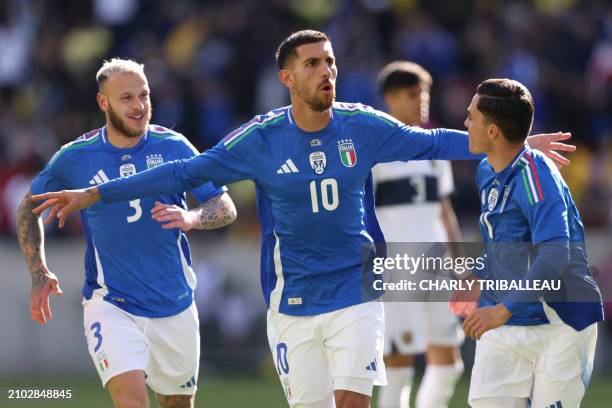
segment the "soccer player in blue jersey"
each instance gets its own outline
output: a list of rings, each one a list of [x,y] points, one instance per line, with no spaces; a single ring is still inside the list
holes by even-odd
[[[292,104],[258,116],[225,137],[217,146],[192,159],[175,161],[145,172],[88,189],[50,193],[37,196],[33,200],[47,199],[35,212],[52,207],[49,218],[58,217],[61,226],[70,211],[90,206],[101,199],[104,205],[160,194],[186,190],[211,180],[218,186],[246,179],[253,180],[256,186],[258,213],[262,228],[261,281],[268,312],[268,339],[277,370],[290,406],[300,408],[365,408],[369,406],[374,383],[385,384],[385,370],[382,355],[384,328],[384,314],[381,302],[372,302],[367,283],[374,278],[369,263],[376,254],[376,243],[384,241],[374,213],[371,168],[378,162],[418,159],[476,159],[469,151],[465,132],[443,129],[425,130],[406,126],[388,115],[361,104],[335,103],[335,85],[338,72],[330,40],[323,32],[307,30],[291,34],[280,45],[276,54],[280,80],[289,90]],[[543,148],[548,148],[553,135],[531,139]]]
[[[216,228],[232,223],[236,216],[235,208],[224,187],[218,188],[209,183],[168,194],[158,194],[112,205],[98,205],[80,212],[87,245],[85,260],[85,283],[83,288],[84,326],[89,351],[103,384],[109,391],[116,407],[149,407],[146,384],[150,385],[161,407],[192,407],[196,388],[200,347],[198,318],[193,296],[195,281],[187,239],[183,231]],[[193,157],[198,153],[183,135],[160,126],[150,125],[151,109],[148,83],[141,64],[129,60],[113,59],[104,63],[97,74],[99,107],[106,114],[106,126],[89,132],[61,148],[32,183],[31,189],[20,205],[17,216],[18,238],[32,276],[30,307],[32,318],[42,325],[52,318],[48,295],[61,295],[58,279],[46,266],[43,247],[44,233],[39,218],[32,213],[31,195],[59,189],[80,188],[100,184],[113,178],[130,175],[160,165],[164,162]],[[184,191],[189,191],[203,204],[192,210],[186,210]]]
[[[561,280],[560,289],[554,292],[542,284],[542,290],[495,290],[491,288],[480,292],[479,308],[469,313],[464,323],[465,334],[478,340],[468,399],[472,407],[527,407],[530,401],[531,407],[578,407],[588,384],[593,363],[597,333],[597,322],[603,320],[603,310],[599,290],[589,270],[583,225],[568,188],[554,163],[538,151],[524,144],[533,120],[534,105],[529,90],[518,82],[506,79],[490,79],[479,85],[470,105],[465,123],[469,134],[470,152],[487,154],[477,169],[477,183],[481,196],[480,228],[485,246],[486,267],[475,273],[478,277],[496,282],[521,282],[524,288],[548,281],[552,289],[555,280]],[[469,305],[464,303],[452,305],[457,312]]]

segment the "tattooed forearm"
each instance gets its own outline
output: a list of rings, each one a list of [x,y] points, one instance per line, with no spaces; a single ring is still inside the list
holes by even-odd
[[[46,272],[44,248],[44,234],[41,220],[39,216],[33,214],[34,203],[30,200],[31,192],[28,192],[20,204],[18,208],[16,216],[17,220],[17,234],[19,244],[26,261],[31,274],[33,287],[39,287],[43,285],[46,279]]]
[[[237,218],[237,212],[232,200],[227,193],[223,193],[222,195],[211,198],[194,210],[197,214],[197,223],[192,227],[198,229],[216,229],[230,224]]]

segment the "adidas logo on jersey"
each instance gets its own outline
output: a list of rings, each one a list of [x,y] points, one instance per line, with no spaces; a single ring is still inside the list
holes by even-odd
[[[89,182],[90,185],[95,185],[104,183],[109,181],[109,179],[101,168],[97,173]]]
[[[283,165],[278,169],[276,173],[278,174],[299,173],[299,171],[291,159],[287,159]]]

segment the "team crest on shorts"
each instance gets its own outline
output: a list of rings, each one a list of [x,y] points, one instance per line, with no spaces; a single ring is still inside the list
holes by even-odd
[[[120,174],[120,177],[127,177],[136,174],[136,168],[134,164],[130,163],[122,165],[121,165],[119,170]]]
[[[309,159],[311,166],[315,173],[319,175],[323,173],[325,169],[326,165],[326,157],[325,153],[321,151],[316,151],[318,152],[313,152],[309,154]]]
[[[497,204],[498,199],[499,195],[499,190],[495,188],[492,188],[489,192],[488,198],[487,201],[488,205],[488,209],[489,211],[493,211],[493,210]]]
[[[357,161],[357,157],[355,147],[351,139],[345,139],[338,142],[338,148],[342,164],[346,167],[354,167]]]
[[[147,155],[146,157],[147,169],[151,169],[158,166],[162,165],[164,163],[163,158],[161,154],[154,154],[150,155]]]
[[[98,365],[100,368],[102,372],[103,372],[109,369],[109,362],[107,357],[104,351],[103,350],[96,353],[96,358]]]

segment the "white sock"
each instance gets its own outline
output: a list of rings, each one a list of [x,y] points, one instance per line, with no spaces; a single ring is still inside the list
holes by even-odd
[[[378,408],[409,408],[410,393],[413,381],[414,373],[414,367],[390,367],[386,366],[387,380],[387,385],[385,386],[379,387],[378,400]]]
[[[416,399],[416,408],[446,408],[453,394],[455,386],[462,374],[464,369],[463,362],[459,361],[453,365],[427,365],[424,376],[419,388]]]

